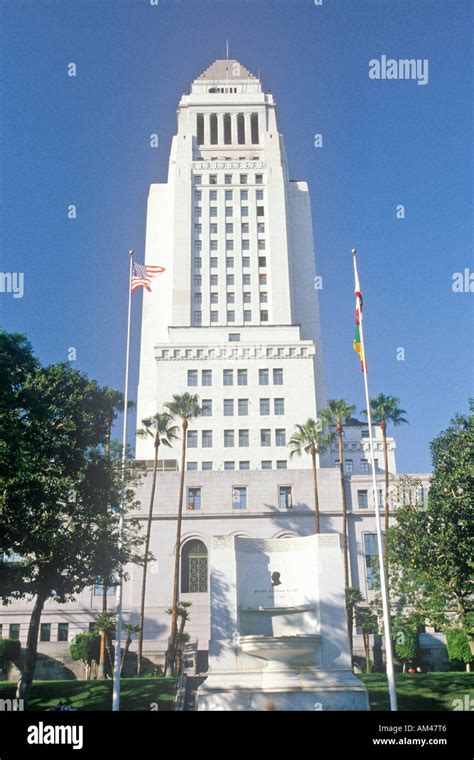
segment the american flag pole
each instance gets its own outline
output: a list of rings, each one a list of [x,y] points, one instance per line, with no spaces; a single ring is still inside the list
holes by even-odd
[[[130,259],[129,274],[127,330],[126,345],[125,378],[122,447],[121,476],[122,480],[122,495],[119,519],[119,548],[123,546],[124,530],[125,492],[125,476],[126,454],[128,399],[130,345],[131,323],[131,307],[133,264],[134,251],[130,249],[129,254]],[[123,587],[122,573],[119,574],[116,594],[116,627],[113,684],[113,698],[112,711],[120,711],[120,681],[121,657],[122,611]]]
[[[368,372],[364,341],[362,303],[357,267],[356,249],[352,249],[354,268],[356,299],[356,303],[359,315],[359,327],[362,352],[362,362],[364,381],[371,460],[372,483],[374,495],[375,516],[381,593],[382,600],[383,622],[385,646],[387,679],[389,691],[391,711],[397,711],[397,696],[396,692],[390,624],[390,611],[387,578],[384,557],[380,513],[375,468],[374,449],[371,412],[368,384]]]

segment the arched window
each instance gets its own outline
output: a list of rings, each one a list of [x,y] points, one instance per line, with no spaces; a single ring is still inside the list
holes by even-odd
[[[210,119],[210,143],[215,146],[218,142],[218,133],[217,114],[211,114]]]
[[[245,123],[243,114],[238,114],[237,119],[237,140],[238,144],[245,144]]]
[[[205,544],[199,540],[196,539],[187,541],[182,550],[181,579],[181,593],[206,593],[208,590],[208,553]]]
[[[224,128],[224,144],[228,145],[232,143],[231,136],[231,118],[230,114],[224,114],[223,120]]]

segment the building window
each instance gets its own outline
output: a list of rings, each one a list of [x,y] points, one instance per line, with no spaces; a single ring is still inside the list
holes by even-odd
[[[224,470],[235,470],[235,462],[233,461],[225,461],[224,464]]]
[[[261,174],[256,174],[255,181],[257,185],[259,185],[263,184],[263,175]]]
[[[272,468],[272,464],[271,460],[262,460],[261,465],[262,470],[271,470]]]
[[[233,223],[226,223],[226,234],[233,234]],[[228,192],[232,192],[230,191],[225,191]]]
[[[259,268],[265,268],[266,266],[266,257],[260,256],[258,259],[258,264]]]
[[[247,488],[239,486],[233,488],[232,502],[232,509],[247,509]]]
[[[243,295],[243,302],[246,303],[250,303],[251,301],[251,293],[249,292],[244,292]]]
[[[248,175],[246,174],[240,174],[240,179],[239,177],[240,184],[247,184],[248,180]]]
[[[218,224],[216,223],[211,223],[210,226],[210,234],[213,235],[217,235],[218,233]]]
[[[49,623],[41,623],[40,626],[40,641],[43,642],[47,642],[51,641],[51,624]]]
[[[201,511],[201,487],[191,487],[187,489],[187,509],[191,511]]]
[[[218,241],[216,240],[211,240],[210,243],[210,251],[212,251],[214,252],[218,250]]]
[[[384,505],[384,497],[382,489],[377,489],[378,503],[379,507],[383,507]],[[375,509],[375,500],[373,495],[372,493],[373,508]]]
[[[229,217],[229,218],[233,217],[233,210],[232,206],[226,206],[225,209],[225,217]]]
[[[196,471],[198,468],[198,463],[195,461],[188,461],[187,464],[187,470],[190,471]]]
[[[268,322],[268,311],[266,310],[261,310],[260,314],[260,318],[261,322]]]
[[[234,304],[235,302],[235,293],[232,291],[228,291],[227,294],[227,303],[230,304]]]
[[[195,253],[200,253],[202,250],[202,242],[199,240],[195,240],[194,243],[193,248]]]
[[[203,542],[196,539],[186,542],[182,550],[181,593],[206,593],[208,589],[208,552]]]
[[[202,447],[204,448],[208,448],[212,447],[212,431],[210,430],[203,430],[202,433]]]
[[[212,370],[202,370],[202,385],[205,386],[212,386]]]
[[[226,369],[228,370],[223,370],[223,385],[226,386],[232,386],[233,384],[233,370],[232,370]]]
[[[202,464],[202,470],[204,471],[208,471],[213,469],[213,465],[212,461],[203,461]]]
[[[241,224],[241,230],[242,234],[248,234],[249,232],[249,223],[245,222]]]
[[[263,303],[267,303],[267,292],[263,291],[261,292],[260,293],[260,302]]]
[[[195,234],[201,234],[202,232],[202,225],[198,223],[195,223],[194,226],[194,230]]]
[[[202,113],[198,113],[197,116],[197,141],[198,145],[202,145],[204,142],[204,116]]]
[[[263,447],[267,447],[271,446],[271,430],[269,429],[261,429],[260,433],[261,441],[261,446]]]
[[[19,640],[20,638],[20,624],[15,623],[11,623],[9,626],[9,638],[12,640]]]
[[[266,243],[265,239],[259,239],[258,242],[258,250],[265,250],[266,248]]]
[[[216,185],[217,183],[217,175],[213,174],[209,175],[209,184],[212,185]]]
[[[218,304],[218,293],[216,292],[211,292],[210,295],[210,302],[213,306],[214,305]]]
[[[257,222],[257,232],[261,234],[265,233],[265,223],[263,222]],[[263,199],[263,191],[259,190],[257,192],[257,199],[259,199],[259,194],[261,194],[261,199]]]
[[[276,385],[283,385],[283,369],[273,369],[273,384]]]
[[[259,385],[268,385],[269,383],[269,370],[267,369],[260,369],[259,372]]]
[[[218,267],[218,261],[217,257],[211,257],[210,260],[210,269],[217,269]]]
[[[187,375],[187,385],[190,386],[197,386],[198,384],[198,371],[196,370],[188,370]]]
[[[276,465],[277,469],[287,469],[287,460],[277,460]]]
[[[250,241],[246,239],[243,239],[242,242],[242,251],[249,251],[250,249]]]
[[[104,587],[103,583],[100,578],[94,585],[93,590],[93,596],[104,596]],[[106,596],[114,596],[116,592],[116,588],[115,581],[113,581],[106,586]]]
[[[234,268],[234,258],[232,257],[227,257],[226,260],[226,266],[229,270],[230,269]],[[230,242],[232,241],[227,241]]]
[[[354,469],[353,464],[353,460],[351,459],[346,459],[345,462],[345,472],[349,474],[352,473],[353,473]]]
[[[248,383],[248,374],[247,369],[239,369],[237,372],[237,384],[240,386],[246,386]]]
[[[262,206],[257,206],[257,217],[262,216],[264,216],[264,207]]]
[[[67,642],[69,637],[69,624],[67,623],[59,623],[58,626],[58,635],[57,640],[61,642]]]
[[[284,399],[282,398],[278,398],[274,399],[274,411],[275,415],[284,415],[285,411]]]
[[[368,491],[366,490],[357,490],[358,508],[363,509],[368,508]]]
[[[239,447],[248,447],[249,445],[249,430],[247,429],[242,429],[240,430],[239,431]]]
[[[242,470],[249,470],[250,468],[250,462],[247,460],[243,461],[240,461],[239,464],[239,469]]]
[[[258,113],[252,113],[250,118],[251,134],[251,144],[259,144],[259,136],[258,117]]]
[[[218,311],[212,310],[210,313],[210,322],[213,323],[218,323]]]
[[[198,435],[197,431],[192,431],[188,430],[187,433],[187,447],[190,448],[197,448],[198,446]]]
[[[377,547],[377,539],[375,533],[364,533],[364,553],[366,569],[367,589],[369,590],[373,590],[377,584],[379,576],[378,554]]]
[[[202,276],[200,275],[194,275],[194,286],[197,287],[201,287],[202,283]]]
[[[201,305],[202,301],[202,294],[199,292],[195,292],[193,298],[195,304],[197,305]]]
[[[249,406],[249,404],[248,399],[238,399],[238,415],[241,416],[248,416]]]
[[[213,286],[217,286],[218,284],[218,275],[214,274],[211,274],[210,277],[210,285]]]
[[[209,210],[210,219],[211,218],[217,218],[218,214],[217,213],[217,207],[215,206],[211,206]]]
[[[243,256],[242,259],[242,266],[245,270],[245,268],[250,268],[250,258],[247,256]],[[249,296],[250,298],[250,294],[248,294]]]
[[[234,249],[234,241],[231,239],[227,239],[225,243],[226,251],[233,251]]]
[[[369,438],[369,430],[367,429],[365,429],[361,431],[361,437],[364,438]]]
[[[224,177],[224,184],[232,184],[232,175],[230,174],[226,174]]]
[[[231,323],[234,322],[235,322],[235,311],[231,310],[227,311],[227,321]]]
[[[270,399],[268,398],[261,398],[260,401],[260,415],[265,416],[270,414]]]
[[[247,201],[248,199],[248,190],[241,190],[240,193],[240,199],[243,200]]]
[[[193,264],[195,269],[201,269],[202,267],[202,259],[199,257],[195,257],[193,260]]]
[[[276,445],[277,446],[286,446],[286,433],[285,429],[276,429],[275,433]]]
[[[237,114],[237,144],[245,144],[245,129],[244,114]]]
[[[234,403],[233,399],[224,399],[224,416],[233,416],[234,412]]]
[[[250,286],[251,282],[251,275],[249,274],[243,274],[242,278],[243,286]]]
[[[200,311],[194,311],[193,321],[195,325],[201,325],[202,321],[202,312]]]
[[[201,403],[202,415],[203,416],[212,416],[212,399],[203,399]]]
[[[249,213],[249,209],[248,206],[241,206],[241,217],[248,217]]]
[[[233,447],[234,445],[234,431],[229,429],[225,429],[227,430],[224,430],[224,447]]]
[[[229,333],[228,340],[231,342],[239,342],[240,340],[240,333]]]
[[[368,473],[369,471],[369,463],[367,459],[361,459],[361,469],[362,473]]]
[[[202,183],[202,175],[194,175],[194,181],[195,185],[201,185]]]
[[[279,509],[287,509],[292,508],[293,504],[292,499],[292,486],[279,486]]]

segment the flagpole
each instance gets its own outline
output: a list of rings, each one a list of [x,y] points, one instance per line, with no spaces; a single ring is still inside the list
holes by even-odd
[[[359,317],[359,325],[363,367],[364,382],[371,457],[372,485],[373,485],[378,553],[381,589],[386,660],[386,668],[389,691],[391,711],[397,711],[397,696],[396,692],[393,659],[392,643],[390,627],[390,612],[387,581],[384,557],[380,514],[375,466],[371,411],[368,384],[368,376],[363,329],[363,318],[356,259],[356,249],[352,249],[356,290],[356,300]]]
[[[131,289],[133,270],[133,260],[134,250],[129,250],[130,259],[129,274],[128,309],[126,347],[125,378],[122,447],[121,476],[122,480],[122,494],[119,521],[119,549],[123,547],[124,529],[125,495],[125,476],[126,454],[128,399],[130,346],[131,320],[131,299],[132,293]],[[120,684],[122,617],[123,583],[122,573],[120,573],[116,594],[116,627],[113,681],[113,698],[112,711],[120,711]]]

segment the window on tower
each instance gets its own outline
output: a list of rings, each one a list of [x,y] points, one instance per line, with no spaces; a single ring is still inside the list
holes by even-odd
[[[270,447],[271,445],[271,430],[269,429],[261,429],[260,434],[261,442],[261,446],[264,447]]]
[[[268,385],[269,383],[269,370],[267,369],[260,369],[259,372],[259,384],[262,385]]]
[[[218,133],[217,114],[211,114],[210,119],[210,142],[212,145],[216,145],[218,141]]]
[[[224,447],[234,447],[234,431],[229,429],[225,429],[227,430],[224,430]]]
[[[258,113],[252,113],[250,121],[251,125],[251,140],[252,144],[259,144],[259,134],[258,117]]]
[[[224,412],[224,416],[233,416],[234,414],[234,403],[233,399],[224,399],[223,408]]]
[[[212,370],[202,370],[202,377],[201,375],[202,381],[202,385],[205,386],[212,386]]]
[[[197,114],[197,141],[198,145],[202,145],[204,142],[204,116],[202,113],[198,113],[200,114]]]
[[[202,446],[203,448],[207,448],[212,447],[212,431],[210,430],[203,430],[202,433]]]
[[[267,322],[268,320],[268,311],[264,310],[261,310],[260,314],[260,318],[261,322]]]
[[[224,144],[230,145],[232,141],[231,128],[231,118],[230,114],[224,114],[223,120],[224,134]]]
[[[238,144],[245,144],[245,123],[243,114],[237,114],[237,140]]]

